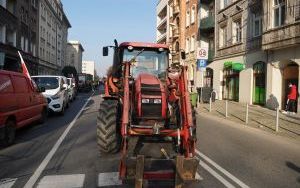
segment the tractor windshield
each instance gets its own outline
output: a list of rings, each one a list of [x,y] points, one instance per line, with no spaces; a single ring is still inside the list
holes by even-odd
[[[156,49],[145,49],[142,52],[141,51],[142,49],[136,49],[132,50],[124,49],[123,60],[124,61],[129,61],[133,58],[140,52],[141,52],[140,54],[136,57],[136,62],[132,67],[132,74],[135,79],[140,73],[148,73],[156,75],[159,78],[164,78],[166,75],[166,70],[168,66],[168,55],[167,51],[164,51],[160,52]]]

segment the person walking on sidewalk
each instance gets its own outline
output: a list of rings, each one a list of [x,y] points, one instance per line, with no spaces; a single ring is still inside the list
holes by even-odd
[[[287,99],[288,97],[287,102],[286,111],[283,113],[288,114],[286,113],[290,112],[294,115],[296,111],[295,104],[296,106],[297,94],[297,88],[295,84],[289,83],[289,89],[290,89]]]

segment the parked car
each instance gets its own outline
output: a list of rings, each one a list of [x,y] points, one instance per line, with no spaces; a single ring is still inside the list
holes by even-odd
[[[72,103],[73,99],[74,101],[76,97],[76,86],[74,78],[67,78],[68,86],[68,91],[69,99]]]
[[[44,91],[44,88],[38,88],[35,83],[21,73],[15,72],[10,71],[0,70],[0,140],[6,145],[10,145],[14,142],[15,136],[15,131],[20,128],[30,124],[36,121],[43,123],[47,116],[47,102],[43,95],[40,93]]]
[[[64,115],[65,111],[65,109],[69,106],[69,102],[67,78],[63,76],[42,75],[38,76],[32,76],[32,78],[36,83],[39,86],[37,87],[41,87],[45,88],[45,92],[43,92],[43,94],[47,99],[48,104],[48,108],[50,112],[59,113],[60,115]]]

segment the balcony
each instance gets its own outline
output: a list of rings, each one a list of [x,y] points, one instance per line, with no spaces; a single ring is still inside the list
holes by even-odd
[[[300,36],[300,22],[294,22],[296,23],[286,25],[281,27],[271,29],[263,33],[262,42],[262,46],[263,50],[271,50],[289,47],[299,44],[300,40],[299,38]]]
[[[180,10],[179,5],[175,5],[173,8],[173,16],[177,16],[175,15],[179,14]]]
[[[164,18],[159,21],[158,20],[157,27],[159,29],[161,29],[166,27],[167,19],[167,17],[164,17]]]
[[[203,31],[212,31],[210,30],[214,29],[215,25],[215,21],[213,16],[207,16],[209,17],[202,18],[200,22],[200,30]]]
[[[179,37],[179,30],[180,29],[177,28],[173,29],[172,33],[172,37],[175,39]]]
[[[166,33],[164,33],[160,35],[157,37],[157,43],[165,43],[166,41],[166,37],[167,37]]]

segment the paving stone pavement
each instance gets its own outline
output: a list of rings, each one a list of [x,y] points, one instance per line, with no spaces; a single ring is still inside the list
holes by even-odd
[[[292,115],[288,115],[279,113],[279,131],[275,133],[276,119],[276,111],[260,106],[256,105],[249,105],[249,113],[248,124],[246,124],[246,104],[238,103],[239,102],[228,101],[228,117],[226,118],[225,115],[226,104],[225,100],[216,100],[212,105],[211,112],[209,112],[209,103],[198,103],[197,112],[203,114],[209,114],[217,117],[226,119],[249,126],[259,128],[266,131],[279,135],[292,138],[300,141],[300,114]]]

